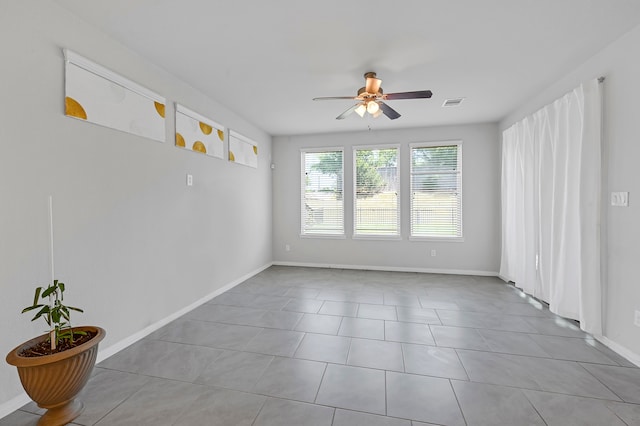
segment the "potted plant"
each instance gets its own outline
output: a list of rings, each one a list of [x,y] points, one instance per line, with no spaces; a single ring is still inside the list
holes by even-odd
[[[49,326],[49,332],[19,345],[7,355],[6,360],[9,364],[16,366],[22,385],[26,392],[38,406],[47,410],[37,425],[65,425],[80,415],[84,407],[81,401],[74,399],[88,381],[96,361],[98,345],[106,333],[102,328],[89,326],[71,327],[70,320],[71,311],[84,312],[80,309],[64,305],[63,299],[65,284],[55,279],[45,290],[41,287],[36,288],[33,304],[23,309],[23,313],[38,310],[32,321],[43,318]],[[45,299],[47,303],[40,303],[40,299]]]

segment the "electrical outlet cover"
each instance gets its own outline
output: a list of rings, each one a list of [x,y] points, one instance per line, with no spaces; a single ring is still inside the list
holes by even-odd
[[[611,205],[614,206],[623,207],[627,207],[628,205],[628,192],[612,192],[611,195]]]

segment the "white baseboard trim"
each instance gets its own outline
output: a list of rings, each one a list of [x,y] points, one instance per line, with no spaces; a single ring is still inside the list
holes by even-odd
[[[400,267],[390,266],[357,265],[339,264],[306,263],[302,262],[274,261],[272,265],[281,266],[308,267],[317,268],[345,269],[362,270],[400,272],[433,273],[439,274],[485,276],[497,277],[499,272],[491,271],[469,270],[438,269],[428,268]]]
[[[497,277],[506,282],[507,283],[511,282],[512,280],[510,278],[503,276],[498,273]]]
[[[225,292],[273,265],[269,263],[257,269],[242,276],[189,305],[130,336],[104,349],[100,350],[97,356],[97,364],[145,337],[169,323],[209,301],[215,297]]]
[[[639,367],[640,367],[640,355],[635,353],[623,346],[611,340],[604,336],[594,336],[596,340],[600,342],[632,363]]]
[[[0,405],[0,419],[5,417],[17,410],[32,400],[28,396],[25,392],[21,392],[23,393],[10,400]]]

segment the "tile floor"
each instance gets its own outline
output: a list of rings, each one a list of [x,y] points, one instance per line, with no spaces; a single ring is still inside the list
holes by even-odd
[[[82,396],[86,409],[74,425],[238,425],[415,426],[438,425],[640,425],[640,369],[579,330],[574,323],[551,314],[544,306],[497,278],[284,267],[271,267],[99,364]],[[0,426],[36,425],[38,408],[29,404],[0,421]]]

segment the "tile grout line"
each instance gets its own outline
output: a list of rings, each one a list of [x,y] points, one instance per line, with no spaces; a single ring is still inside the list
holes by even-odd
[[[456,400],[457,405],[465,425],[466,425],[470,424],[468,423],[465,415],[459,400],[459,398],[453,386],[452,379],[447,379],[452,392]]]

